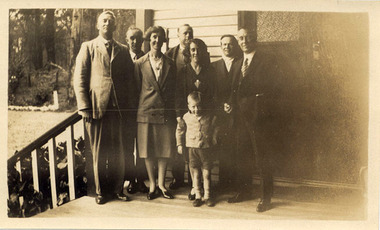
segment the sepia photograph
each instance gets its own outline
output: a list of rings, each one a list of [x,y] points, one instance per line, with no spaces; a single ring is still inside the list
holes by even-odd
[[[4,145],[7,155],[3,178],[4,204],[1,228],[32,228],[213,229],[295,229],[307,227],[313,229],[379,229],[379,151],[380,147],[379,50],[378,14],[379,2],[322,0],[319,4],[281,4],[276,1],[266,4],[247,1],[227,2],[187,2],[183,5],[169,1],[134,3],[123,2],[107,4],[99,1],[76,4],[7,4],[3,12],[3,22],[4,73],[7,77],[4,94],[4,124],[7,128]]]

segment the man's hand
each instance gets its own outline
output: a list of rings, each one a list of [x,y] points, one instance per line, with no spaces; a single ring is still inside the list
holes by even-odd
[[[78,111],[78,114],[82,116],[83,120],[86,122],[92,122],[92,116],[90,111],[85,111],[81,110],[83,111]]]
[[[184,120],[180,117],[177,117],[176,119],[179,127],[182,129],[185,128],[185,124]]]
[[[177,150],[179,154],[183,154],[183,147],[184,146],[180,145],[178,147],[177,145]]]
[[[231,113],[232,109],[232,108],[229,104],[225,103],[224,104],[224,111],[229,114]]]

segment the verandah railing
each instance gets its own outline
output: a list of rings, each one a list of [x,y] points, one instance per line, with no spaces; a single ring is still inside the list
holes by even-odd
[[[76,139],[74,137],[74,125],[81,120],[81,116],[76,112],[52,128],[20,151],[8,159],[8,188],[9,192],[8,207],[8,216],[13,217],[21,217],[30,216],[49,208],[54,208],[68,201],[76,198],[85,194],[86,188],[84,149],[84,142],[82,136]],[[64,134],[64,141],[57,144],[57,135]]]

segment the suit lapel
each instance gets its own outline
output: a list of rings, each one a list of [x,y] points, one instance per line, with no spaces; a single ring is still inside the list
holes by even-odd
[[[257,66],[260,65],[260,64],[262,60],[261,56],[260,58],[261,53],[257,51],[255,52],[257,53],[255,53],[251,62],[247,70],[248,76],[254,74],[254,72],[258,69]]]
[[[179,51],[180,45],[177,45],[174,50],[173,60],[176,61],[177,56]]]
[[[157,81],[150,63],[148,54],[147,54],[142,58],[144,58],[144,62],[143,63],[142,68],[146,76],[146,77],[150,82],[153,86],[154,88],[157,92],[161,92],[160,88]]]
[[[168,61],[164,55],[163,58],[163,65],[162,74],[159,79],[159,85],[162,90],[163,91],[164,91],[164,87],[168,74],[170,66]]]
[[[120,51],[121,49],[120,45],[114,40],[113,44],[114,42],[112,53],[111,62],[113,61]]]
[[[243,59],[237,59],[235,58],[232,63],[231,68],[229,73],[228,73],[231,78],[232,78],[231,81],[234,81],[234,78],[241,76],[239,75],[241,70],[242,60]]]
[[[110,62],[110,58],[108,54],[107,50],[104,43],[100,38],[99,36],[98,39],[96,41],[96,48],[99,52],[103,54],[105,61],[106,62]]]

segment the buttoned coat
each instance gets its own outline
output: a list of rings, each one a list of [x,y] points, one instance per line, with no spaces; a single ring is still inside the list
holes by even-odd
[[[114,40],[112,55],[110,58],[104,43],[100,36],[90,41],[83,43],[76,59],[76,67],[74,73],[74,88],[77,100],[78,110],[83,110],[87,109],[92,110],[92,115],[94,119],[98,119],[102,118],[107,109],[108,103],[113,95],[116,105],[121,115],[132,116],[133,119],[137,106],[137,97],[136,84],[133,72],[134,67],[127,47]]]
[[[279,80],[280,73],[274,56],[265,53],[259,50],[257,50],[247,70],[247,74],[244,78],[239,70],[239,74],[234,75],[231,98],[232,104],[240,110],[245,119],[246,123],[251,130],[260,131],[267,125],[267,123],[272,121],[274,116],[276,116],[276,112],[278,107],[279,85]],[[240,70],[243,64],[243,58],[236,60]]]
[[[176,75],[176,68],[174,63],[170,58],[163,54],[163,60],[162,73],[158,81],[157,81],[149,60],[149,52],[135,62],[135,75],[138,86],[139,98],[139,103],[137,115],[137,122],[157,124],[164,124],[169,121],[175,121],[175,108],[174,103],[175,97]]]
[[[209,114],[204,115],[199,117],[189,112],[187,112],[183,117],[185,124],[184,128],[177,124],[176,134],[176,138],[177,146],[184,146],[194,148],[209,148],[213,147],[216,143],[214,143],[217,137],[218,130],[216,126],[216,117]]]

